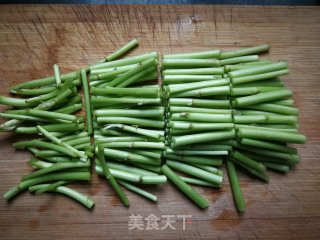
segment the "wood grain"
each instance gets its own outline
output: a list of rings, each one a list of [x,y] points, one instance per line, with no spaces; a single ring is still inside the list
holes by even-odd
[[[132,53],[136,54],[156,50],[162,53],[180,52],[212,48],[231,49],[265,43],[272,44],[271,52],[266,57],[272,59],[288,59],[291,73],[283,79],[295,94],[296,105],[301,111],[300,123],[302,132],[308,136],[307,144],[298,147],[303,160],[294,171],[287,174],[270,173],[272,179],[268,185],[241,174],[241,184],[247,203],[247,212],[241,216],[236,213],[227,178],[222,190],[196,188],[210,200],[210,207],[204,211],[197,208],[170,184],[150,190],[160,197],[157,205],[128,192],[131,203],[129,210],[123,207],[107,184],[95,176],[90,184],[76,185],[77,189],[92,196],[96,203],[94,210],[89,211],[68,198],[58,195],[49,195],[33,196],[28,193],[22,194],[11,203],[0,200],[0,239],[7,239],[103,239],[228,239],[232,238],[247,239],[320,239],[320,233],[320,108],[320,7],[260,7],[164,5],[133,6],[129,5],[95,6],[77,5],[0,5],[0,94],[6,94],[9,87],[16,83],[52,74],[52,63],[58,63],[63,73],[96,61],[134,37],[141,38],[141,46]],[[1,194],[19,181],[21,175],[28,173],[31,169],[25,164],[30,155],[23,151],[15,152],[11,144],[19,139],[11,134],[1,133],[0,164]],[[128,229],[128,217],[132,214],[140,214],[146,217],[152,214],[158,216],[170,214],[190,214],[194,217],[185,230],[182,230],[181,222],[177,222],[177,230],[141,231]]]

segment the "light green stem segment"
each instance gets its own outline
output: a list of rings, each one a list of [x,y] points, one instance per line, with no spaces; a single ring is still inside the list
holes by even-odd
[[[208,201],[204,198],[194,189],[189,185],[187,184],[177,175],[165,164],[164,164],[161,169],[162,173],[164,173],[168,178],[170,180],[183,192],[194,202],[201,208],[205,208],[208,207]]]
[[[248,56],[243,56],[231,58],[220,60],[220,66],[223,66],[229,64],[235,64],[249,62],[254,62],[259,60],[259,56],[257,55],[250,55]]]
[[[82,70],[81,71],[81,79],[84,92],[85,105],[86,115],[86,123],[88,135],[92,135],[93,131],[92,119],[92,115],[91,108],[92,110],[91,104],[89,88],[88,84],[86,71]]]
[[[220,67],[217,67],[213,68],[201,68],[183,69],[166,69],[162,71],[162,75],[164,76],[169,75],[222,75],[224,72],[224,68]]]
[[[126,53],[135,47],[139,44],[139,41],[136,39],[134,39],[132,40],[119,49],[113,53],[107,56],[106,59],[108,61],[112,61],[118,59],[118,58]]]
[[[264,45],[261,45],[253,47],[245,48],[237,50],[227,51],[222,51],[220,57],[220,59],[224,59],[231,58],[248,55],[253,54],[255,54],[267,51],[271,48],[271,46],[266,44],[262,44]]]
[[[161,133],[152,130],[135,127],[127,125],[119,124],[118,124],[107,125],[107,129],[113,128],[117,128],[121,129],[125,131],[134,133],[148,137],[156,139],[161,139],[159,138],[163,137],[163,132]]]
[[[58,88],[61,84],[61,79],[59,66],[56,64],[53,65],[54,70],[56,85]]]
[[[82,153],[72,146],[66,143],[54,136],[49,132],[39,125],[38,124],[37,128],[43,135],[56,144],[61,145],[59,146],[64,147],[68,149],[73,153],[79,157],[87,159],[86,158],[86,156]]]
[[[18,142],[13,145],[16,148],[35,147],[45,148],[56,151],[63,154],[68,155],[72,157],[77,157],[77,154],[73,153],[75,152],[70,152],[70,150],[64,147],[54,144],[38,140],[33,140],[29,141],[26,141]]]
[[[241,138],[249,138],[261,140],[279,141],[281,142],[298,143],[303,144],[306,142],[306,138],[304,135],[296,133],[287,132],[283,132],[274,130],[252,129],[244,128],[240,128],[238,131],[238,136]]]
[[[226,161],[226,162],[229,179],[231,186],[233,194],[233,197],[237,208],[239,212],[244,212],[246,208],[246,204],[243,197],[241,190],[240,185],[235,167],[233,162],[229,160]]]
[[[191,83],[180,85],[182,84],[170,84],[169,86],[169,90],[170,94],[171,94],[188,91],[192,90],[205,88],[209,87],[224,86],[229,84],[230,83],[229,79],[218,79],[219,80],[200,81],[202,82]]]
[[[239,84],[251,82],[264,80],[289,74],[289,70],[288,69],[284,69],[282,70],[274,71],[260,74],[247,76],[232,78],[231,80],[232,84]]]
[[[231,139],[235,137],[235,132],[236,131],[233,130],[229,131],[221,131],[202,133],[194,134],[177,137],[173,137],[172,140],[172,147],[176,147],[190,144],[207,142],[220,140]]]
[[[52,190],[52,191],[60,193],[70,197],[76,200],[82,204],[89,209],[91,209],[94,205],[94,201],[88,196],[82,194],[70,188],[63,186],[59,186]],[[51,185],[49,184],[38,184],[40,185],[36,185],[29,187],[29,191],[34,192],[34,191],[38,191],[44,188],[46,188]]]
[[[222,176],[218,175],[212,173],[196,167],[180,162],[173,161],[171,160],[167,160],[166,163],[170,168],[173,168],[179,171],[181,171],[194,176],[202,179],[216,185],[221,185],[223,179]]]
[[[210,50],[206,51],[203,51],[188,53],[167,54],[163,56],[166,59],[202,59],[219,58],[220,56],[220,50]]]
[[[287,146],[270,142],[258,140],[246,138],[242,138],[241,140],[241,144],[242,144],[254,147],[263,148],[281,152],[288,153],[296,154],[297,152],[298,151],[294,148]]]
[[[122,202],[125,206],[129,206],[130,205],[129,201],[127,197],[115,179],[110,172],[108,167],[105,161],[105,158],[104,151],[103,147],[99,146],[98,149],[98,160],[105,176],[110,185],[111,185],[119,197]]]
[[[31,179],[36,178],[45,174],[53,172],[60,171],[66,169],[75,168],[88,167],[90,166],[90,162],[88,160],[86,163],[78,162],[61,163],[57,163],[50,166],[24,176],[23,178],[22,176],[22,181],[28,180]]]
[[[235,71],[229,72],[228,74],[230,78],[236,78],[246,76],[261,74],[269,72],[282,70],[288,68],[288,63],[283,61],[275,63],[274,63],[258,66],[250,66],[250,68],[243,69]]]
[[[156,109],[99,109],[94,111],[95,116],[100,117],[138,117],[157,118],[162,118],[164,113],[164,108],[160,108]]]
[[[261,93],[249,96],[241,97],[237,98],[233,101],[233,105],[237,107],[241,107],[245,106],[252,105],[260,103],[263,103],[276,100],[284,99],[292,96],[292,91],[288,90],[279,90],[277,91],[276,91]]]
[[[125,66],[131,64],[136,64],[151,58],[157,58],[157,52],[150,52],[148,53],[131,57],[128,57],[123,59],[107,62],[94,65],[90,67],[90,70],[96,69],[107,68]]]
[[[85,180],[89,181],[90,179],[90,173],[88,172],[63,172],[59,173],[51,173],[35,178],[20,182],[20,183],[12,188],[3,195],[3,196],[7,201],[9,200],[25,189],[29,187],[40,183],[49,181],[66,180]]]
[[[186,121],[204,122],[209,123],[207,122],[216,123],[231,123],[232,121],[232,115],[230,114],[216,114],[198,113],[194,113],[187,112],[183,113],[173,113],[171,116],[171,120]]]
[[[165,68],[170,67],[190,67],[194,68],[207,67],[220,67],[220,63],[219,60],[213,59],[168,59],[164,58],[162,62],[162,66]]]
[[[138,194],[152,201],[157,202],[157,196],[150,193],[129,183],[119,180],[117,181],[123,186],[129,190]]]
[[[257,171],[264,173],[266,172],[266,169],[264,165],[260,163],[253,160],[247,156],[243,154],[238,151],[234,151],[232,155],[233,157],[242,163],[250,167],[251,168],[255,169]]]
[[[92,90],[92,94],[95,95],[114,95],[127,96],[146,97],[151,97],[158,98],[159,96],[159,88],[152,88],[148,87],[142,88],[127,88],[111,87],[107,87],[103,88],[93,87]]]
[[[48,184],[48,186],[42,188],[36,191],[35,194],[39,194],[49,191],[53,191],[58,187],[64,185],[68,183],[68,181],[57,181],[57,182],[50,184]]]

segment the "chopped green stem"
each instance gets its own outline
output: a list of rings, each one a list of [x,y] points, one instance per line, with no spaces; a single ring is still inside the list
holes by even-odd
[[[184,113],[175,113],[171,114],[171,120],[184,121],[189,121],[204,122],[209,123],[207,122],[216,123],[231,123],[232,121],[232,115],[230,114],[216,114],[198,113],[194,113],[186,112]]]
[[[38,140],[33,140],[29,141],[26,141],[18,142],[13,145],[16,148],[34,147],[38,147],[50,149],[58,152],[64,154],[68,155],[72,157],[77,157],[77,155],[66,148],[58,145],[42,141]]]
[[[146,72],[144,71],[148,69],[154,70],[157,60],[154,58],[150,58],[140,63],[135,67],[120,75],[114,79],[110,82],[108,84],[109,87],[114,87],[116,86],[121,87],[120,85],[127,81],[129,79],[131,79],[128,85],[151,71],[149,70]],[[144,72],[144,74],[140,75],[141,72]],[[138,74],[138,78],[137,76]]]
[[[288,132],[283,132],[274,130],[250,129],[246,128],[242,128],[238,130],[238,136],[241,138],[248,138],[265,140],[285,142],[294,143],[300,143],[302,144],[306,142],[306,138],[305,136],[301,134]]]
[[[169,153],[171,154],[166,154],[166,159],[171,159],[180,161],[192,164],[193,163],[208,165],[215,166],[221,166],[222,164],[222,159],[220,158],[215,157],[215,158],[210,157],[198,156],[189,156],[173,154]]]
[[[75,104],[70,106],[65,106],[67,107],[60,108],[56,110],[55,111],[55,112],[67,114],[72,114],[82,109],[82,105],[80,102],[79,104]]]
[[[40,183],[49,181],[66,180],[82,180],[89,181],[90,179],[90,172],[59,172],[55,173],[51,173],[41,176],[26,180],[19,183],[19,188],[21,189],[25,189],[29,187]]]
[[[181,162],[171,161],[173,160],[167,160],[166,163],[168,166],[182,172],[184,172],[191,175],[202,179],[211,183],[216,184],[218,185],[222,183],[222,179],[224,179],[219,175],[214,174],[201,169],[196,167],[191,166]]]
[[[229,114],[233,111],[230,109],[222,109],[204,108],[200,108],[177,106],[171,106],[169,110],[170,110],[171,113],[185,112],[198,113],[218,114]]]
[[[222,187],[219,185],[210,183],[206,181],[199,179],[193,178],[182,176],[179,175],[180,178],[186,183],[197,185],[209,187]]]
[[[248,115],[250,116],[242,115],[234,115],[233,117],[234,123],[242,124],[244,123],[248,124],[253,123],[266,123],[268,118],[267,116],[263,115]]]
[[[158,98],[160,93],[159,88],[152,88],[148,87],[142,88],[125,88],[111,87],[107,87],[103,88],[93,87],[92,90],[92,94],[97,95],[113,95],[128,96],[145,97]]]
[[[75,155],[79,157],[85,158],[86,156],[72,146],[66,143],[54,136],[49,132],[39,125],[38,124],[37,128],[44,136],[54,143],[62,147],[66,148]]]
[[[169,85],[173,84],[177,85],[183,83],[188,83],[188,84],[196,82],[196,83],[200,83],[204,81],[208,81],[212,82],[221,79],[221,76],[211,75],[164,75],[163,78],[163,83],[166,85],[171,84]]]
[[[87,78],[86,72],[85,70],[81,70],[81,79],[84,92],[85,105],[86,115],[86,121],[87,131],[89,136],[92,135],[93,131],[92,120],[91,105],[89,88]]]
[[[224,73],[224,69],[221,67],[218,67],[214,68],[201,68],[183,69],[166,69],[162,71],[162,75],[164,76],[169,75],[221,75]]]
[[[55,77],[56,86],[59,87],[61,84],[61,79],[59,66],[56,64],[53,65],[53,66]]]
[[[136,142],[113,142],[100,144],[103,146],[109,148],[143,148],[160,149],[165,149],[165,147],[164,143],[158,142],[140,142],[134,141]]]
[[[194,134],[177,137],[173,137],[171,143],[172,147],[176,147],[186,145],[197,143],[198,143],[221,140],[227,139],[231,139],[235,137],[235,132],[236,131],[233,130],[229,131],[223,131],[211,132]]]
[[[243,154],[238,151],[234,151],[232,155],[233,157],[234,158],[245,165],[246,165],[251,168],[257,171],[264,173],[266,172],[266,169],[264,165],[251,159],[251,158]]]
[[[35,194],[39,194],[49,191],[53,191],[58,187],[64,185],[68,183],[68,181],[57,181],[57,182],[52,184],[48,184],[48,185],[42,188],[41,188],[35,192]]]
[[[227,51],[222,51],[220,57],[220,59],[224,59],[231,58],[248,55],[253,54],[255,54],[267,51],[271,48],[270,45],[264,44],[262,45],[261,45],[254,47],[245,48],[237,50]]]
[[[220,63],[219,60],[213,59],[175,59],[168,59],[164,58],[162,62],[162,66],[165,68],[169,67],[187,67],[191,68],[210,67],[220,67]]]
[[[14,92],[19,90],[22,89],[26,89],[39,87],[49,85],[51,85],[55,83],[55,76],[51,76],[51,77],[44,78],[21,83],[10,88],[10,91]],[[73,80],[79,78],[79,72],[72,72],[65,74],[61,75],[61,80],[64,82],[71,80]]]
[[[201,208],[205,208],[208,207],[208,201],[204,198],[194,189],[189,185],[187,184],[177,175],[165,164],[164,164],[161,169],[162,172],[183,192],[194,202]]]
[[[132,166],[126,165],[121,163],[113,162],[109,162],[109,160],[107,164],[110,168],[114,169],[127,172],[136,174],[144,176],[158,176],[159,174],[146,170]]]
[[[210,50],[206,51],[203,51],[188,53],[167,54],[163,56],[166,59],[202,59],[219,58],[220,56],[220,50]]]
[[[125,180],[126,181],[138,183],[142,181],[141,180],[142,176],[137,174],[131,173],[125,171],[115,170],[117,169],[112,169],[110,168],[109,170],[112,176],[113,176],[117,179]],[[96,173],[100,175],[105,176],[101,167],[102,166],[96,165],[95,167]]]
[[[124,160],[129,162],[133,162],[146,164],[155,165],[160,165],[160,159],[154,159],[144,156],[134,153],[128,152],[121,150],[117,150],[109,148],[105,148],[104,150],[105,156],[110,157],[115,159],[119,159]]]
[[[35,172],[29,174],[23,177],[22,176],[22,181],[28,180],[31,179],[36,178],[45,174],[53,172],[67,169],[72,168],[88,167],[90,166],[90,162],[88,160],[86,163],[80,162],[61,163],[56,163],[51,166],[44,168]]]
[[[115,191],[119,197],[122,202],[125,206],[129,206],[130,205],[129,201],[127,197],[115,179],[110,172],[108,167],[105,161],[105,158],[104,151],[103,147],[99,146],[98,149],[98,160],[105,176],[107,180],[112,187]]]
[[[52,190],[52,191],[60,193],[70,197],[76,200],[82,204],[89,209],[91,209],[94,205],[94,201],[88,196],[82,194],[70,188],[63,186],[59,186]],[[29,191],[34,192],[32,191],[37,191],[47,187],[51,185],[49,184],[41,184],[37,185],[29,187]]]
[[[229,85],[230,82],[229,79],[219,79],[217,80],[202,81],[200,82],[183,84],[170,84],[169,87],[168,85],[170,94],[171,94],[188,91],[198,89],[210,87],[222,86]]]
[[[220,60],[220,66],[222,66],[230,64],[234,64],[250,62],[254,62],[259,60],[259,56],[257,55],[250,55],[246,56],[241,56],[232,58],[224,59]]]
[[[48,131],[53,132],[73,132],[81,129],[81,124],[75,123],[67,123],[63,124],[54,124],[42,125],[41,127]],[[17,133],[39,133],[39,129],[38,131],[37,127],[19,127],[15,129],[16,134]]]
[[[172,153],[180,155],[201,155],[210,155],[214,156],[219,155],[227,155],[229,154],[228,151],[224,150],[178,150],[166,149],[167,154],[168,153]]]
[[[272,142],[268,142],[264,141],[251,139],[247,138],[242,138],[241,140],[241,144],[254,147],[263,148],[271,150],[278,151],[286,153],[296,154],[297,152],[297,150],[296,149],[291,147],[278,144]]]
[[[55,90],[56,90],[56,86],[48,86],[50,87],[46,87],[31,89],[20,89],[16,91],[13,92],[13,93],[21,95],[28,95],[26,96],[33,95],[37,95],[46,94],[51,92]]]
[[[157,200],[157,196],[154,195],[146,191],[131,184],[120,180],[117,181],[123,186],[129,190],[138,194],[152,201],[156,202]]]
[[[128,97],[120,98],[102,97],[92,97],[91,99],[93,106],[108,106],[121,103],[127,103],[125,104],[132,103],[137,104],[137,105],[156,104],[160,104],[161,100],[160,98],[138,98]]]
[[[289,172],[290,170],[290,166],[285,164],[276,163],[272,162],[263,162],[263,163],[266,167],[270,169],[279,171],[284,172]]]
[[[236,163],[240,166],[247,170],[247,171],[253,175],[254,175],[260,179],[266,182],[270,181],[269,180],[269,176],[265,173],[260,172],[255,170],[255,169],[252,168],[247,165],[244,164],[236,159],[233,158],[232,161]]]
[[[200,97],[213,96],[226,95],[230,94],[230,86],[220,86],[218,87],[207,87],[207,88],[191,90],[177,93],[173,94],[171,94],[171,97]]]
[[[237,174],[236,169],[233,162],[229,160],[226,161],[226,162],[229,179],[233,194],[233,197],[237,208],[239,212],[244,212],[246,208],[246,204],[243,197],[241,190],[240,185]]]
[[[259,91],[260,90],[256,87],[233,87],[232,89],[231,87],[230,95],[233,96],[242,96],[257,94]]]
[[[201,99],[183,98],[170,98],[169,100],[169,104],[173,106],[181,106],[196,107],[215,108],[229,108],[229,100],[219,100],[205,99]]]
[[[275,71],[259,74],[253,75],[240,77],[236,77],[231,79],[232,84],[239,84],[249,82],[258,81],[267,79],[276,77],[281,76],[288,74],[289,74],[289,70],[288,69],[285,69],[281,70]]]
[[[202,123],[192,122],[174,121],[170,121],[170,126],[175,129],[181,129],[200,130],[222,130],[235,128],[233,123]]]
[[[281,114],[290,115],[297,115],[299,114],[299,110],[296,108],[288,106],[285,106],[277,104],[266,103],[262,103],[260,104],[252,105],[248,106],[248,108],[255,109],[263,111],[267,111]]]
[[[137,117],[158,118],[162,118],[164,113],[164,109],[162,108],[158,108],[160,109],[150,109],[152,110],[146,109],[99,109],[94,111],[94,115],[98,117]]]
[[[260,66],[251,66],[250,68],[244,69],[239,70],[230,72],[227,74],[231,77],[229,78],[235,78],[247,76],[261,74],[276,71],[283,70],[288,68],[288,63],[283,61],[280,61],[280,62],[268,64]]]
[[[43,118],[35,117],[26,115],[22,115],[9,113],[0,113],[0,117],[6,118],[10,118],[16,120],[34,121],[41,122],[50,122],[53,120]]]
[[[280,99],[282,99],[293,96],[292,95],[292,91],[288,90],[278,90],[280,91],[276,91],[261,93],[249,96],[242,97],[236,98],[235,99],[233,103],[236,107],[240,107],[257,104],[259,103],[263,103]]]
[[[118,50],[111,54],[106,57],[106,61],[113,61],[117,59],[121,56],[123,55],[135,47],[139,44],[139,41],[137,39],[133,39],[122,47],[118,49]]]
[[[214,167],[208,165],[196,164],[192,163],[194,164],[189,164],[191,165],[204,170],[212,173],[216,175],[224,176],[223,175],[223,171]]]
[[[122,59],[108,62],[102,63],[97,64],[90,67],[90,70],[106,68],[118,67],[122,66],[126,66],[126,65],[139,63],[148,59],[153,58],[157,58],[157,52],[152,52],[148,53],[131,57],[129,57]]]
[[[162,121],[152,120],[148,120],[140,118],[122,117],[98,117],[97,119],[98,123],[113,123],[118,124],[116,123],[125,124],[130,124],[139,126],[146,127],[163,128],[164,124],[164,122]]]

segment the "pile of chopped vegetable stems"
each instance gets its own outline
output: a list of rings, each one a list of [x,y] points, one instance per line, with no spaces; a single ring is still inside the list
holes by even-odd
[[[239,169],[268,183],[269,177],[266,169],[287,172],[301,160],[296,149],[288,144],[294,143],[303,144],[306,140],[305,136],[298,133],[298,110],[293,106],[292,91],[287,89],[279,77],[289,73],[287,61],[260,60],[258,54],[268,51],[271,46],[265,45],[231,51],[214,50],[199,52],[164,55],[160,62],[157,52],[151,52],[131,57],[119,58],[139,44],[135,39],[97,63],[75,72],[60,74],[59,67],[54,65],[54,76],[19,84],[9,89],[11,93],[25,98],[0,97],[0,103],[14,107],[0,114],[1,117],[9,119],[1,125],[2,131],[13,131],[18,133],[39,134],[40,138],[15,143],[14,147],[28,149],[34,155],[28,163],[37,170],[21,178],[21,182],[3,195],[8,201],[25,188],[37,194],[47,192],[59,192],[77,200],[89,209],[95,204],[91,198],[65,186],[77,180],[90,180],[90,169],[93,165],[96,172],[106,179],[124,205],[129,206],[129,200],[122,188],[126,188],[152,201],[157,201],[157,196],[144,189],[145,184],[163,184],[167,182],[167,178],[201,208],[206,208],[209,202],[190,185],[221,188],[223,181],[223,172],[220,168],[225,162],[236,206],[239,212],[245,211],[245,204],[237,174]],[[76,115],[82,108],[82,98],[78,91],[81,85],[83,89],[85,116]],[[162,75],[159,87],[157,83],[160,67]],[[95,157],[95,165],[90,161]]]

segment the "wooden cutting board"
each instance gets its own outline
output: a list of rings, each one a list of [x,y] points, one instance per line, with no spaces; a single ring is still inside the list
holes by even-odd
[[[92,196],[96,203],[95,209],[89,211],[74,201],[60,195],[46,195],[34,196],[25,192],[8,204],[1,197],[0,204],[0,239],[7,239],[133,239],[198,239],[202,238],[215,239],[228,239],[233,238],[252,239],[320,239],[320,84],[320,7],[276,7],[163,5],[135,5],[92,6],[80,5],[0,5],[0,93],[6,94],[9,87],[16,83],[53,74],[52,65],[57,62],[64,72],[95,62],[122,45],[134,37],[140,38],[142,44],[131,54],[137,54],[153,50],[165,53],[199,50],[214,48],[225,49],[235,49],[265,43],[273,45],[270,54],[264,56],[273,60],[288,59],[291,74],[283,78],[287,86],[294,91],[294,98],[300,111],[300,131],[308,136],[308,143],[298,147],[303,161],[289,174],[270,173],[272,179],[268,185],[240,173],[242,190],[247,203],[247,212],[239,216],[235,209],[227,177],[221,190],[206,188],[197,188],[210,202],[210,207],[204,211],[199,209],[170,184],[149,189],[159,197],[159,202],[155,204],[128,192],[131,203],[130,209],[124,208],[106,182],[95,176],[90,184],[77,185],[77,189]],[[1,194],[19,181],[20,177],[31,170],[26,163],[30,156],[26,151],[14,151],[11,144],[20,139],[14,134],[0,133],[0,190]],[[128,230],[128,222],[132,214],[136,216],[140,214],[144,218],[154,215],[161,220],[160,227],[165,223],[165,215],[173,215],[175,230],[168,228],[161,230]],[[192,215],[192,221],[187,221],[184,231],[181,219],[177,215]]]

